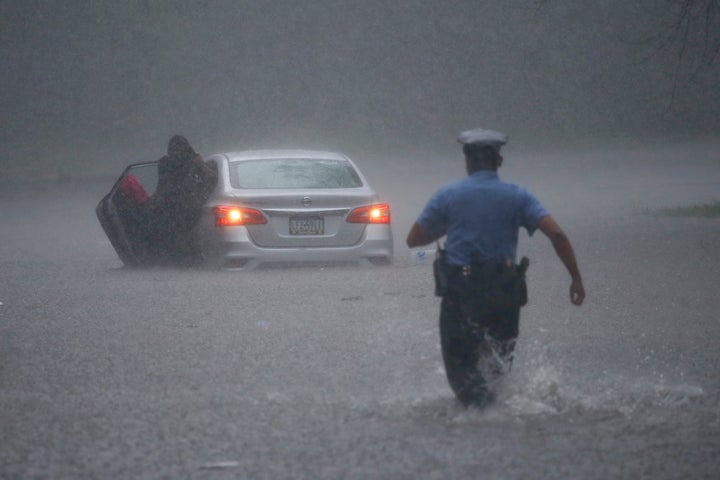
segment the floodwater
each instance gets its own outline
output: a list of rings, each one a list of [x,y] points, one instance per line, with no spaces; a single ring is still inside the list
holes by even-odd
[[[573,307],[568,300],[569,279],[546,238],[522,236],[520,252],[530,257],[530,304],[523,310],[516,362],[494,405],[484,410],[462,408],[453,398],[444,377],[437,330],[438,299],[432,295],[431,266],[414,264],[404,244],[404,235],[430,193],[442,183],[465,175],[460,157],[417,163],[397,159],[355,158],[374,185],[392,204],[397,259],[391,267],[270,270],[266,271],[126,270],[120,263],[94,217],[94,206],[112,181],[36,185],[31,193],[8,187],[0,195],[0,478],[209,478],[286,479],[645,478],[717,478],[720,454],[720,321],[718,317],[720,274],[720,224],[717,219],[673,218],[657,214],[658,208],[716,201],[720,190],[719,148],[659,149],[532,156],[507,154],[501,176],[533,190],[573,240],[589,296],[582,307]]]

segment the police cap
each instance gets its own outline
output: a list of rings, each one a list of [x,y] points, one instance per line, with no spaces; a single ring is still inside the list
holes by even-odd
[[[458,136],[457,140],[464,145],[485,145],[497,148],[498,149],[508,142],[508,135],[492,130],[480,128],[473,129],[464,131]]]

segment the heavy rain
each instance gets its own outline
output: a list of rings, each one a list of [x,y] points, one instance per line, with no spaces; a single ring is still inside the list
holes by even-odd
[[[0,63],[3,73],[0,163],[0,478],[304,478],[464,479],[469,478],[716,478],[720,455],[720,299],[716,293],[720,282],[720,88],[720,6],[716,0],[489,1],[207,1],[62,2],[2,0],[0,4]],[[339,151],[351,157],[391,207],[395,251],[392,265],[379,267],[315,267],[255,271],[124,267],[95,216],[95,208],[128,163],[157,160],[174,134],[184,134],[203,156],[231,150],[292,147]],[[545,237],[521,235],[519,251],[530,258],[528,304],[523,310],[516,359],[493,404],[485,409],[465,408],[456,401],[445,377],[438,336],[439,299],[433,295],[432,265],[405,246],[406,234],[434,190],[466,175],[457,133],[476,126],[497,129],[510,135],[499,176],[533,192],[572,239],[588,293],[584,306],[568,302],[569,277]]]

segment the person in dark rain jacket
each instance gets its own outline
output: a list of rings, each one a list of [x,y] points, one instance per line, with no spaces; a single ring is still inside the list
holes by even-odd
[[[216,172],[206,165],[201,155],[196,152],[184,136],[176,135],[169,140],[167,154],[158,161],[158,185],[150,200],[154,221],[151,226],[150,241],[152,248],[160,260],[170,263],[195,264],[201,261],[201,252],[191,232],[199,221],[204,203],[217,180]]]

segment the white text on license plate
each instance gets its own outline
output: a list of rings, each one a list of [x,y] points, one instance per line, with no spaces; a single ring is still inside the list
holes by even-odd
[[[289,231],[291,235],[320,235],[324,234],[324,219],[320,216],[297,216],[295,217],[290,217],[289,222]]]

